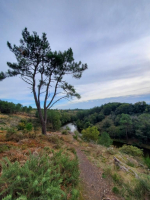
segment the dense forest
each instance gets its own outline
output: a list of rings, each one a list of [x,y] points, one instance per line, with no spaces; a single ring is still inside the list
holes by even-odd
[[[146,104],[143,100],[142,102],[138,102],[134,104],[124,103],[109,103],[92,109],[79,111],[74,118],[74,120],[77,126],[79,131],[85,129],[90,126],[97,126],[97,127],[100,132],[100,134],[104,132],[107,132],[110,136],[111,138],[116,139],[122,139],[127,141],[128,142],[129,140],[135,142],[135,144],[139,144],[139,145],[143,143],[146,144],[150,143],[150,105]]]

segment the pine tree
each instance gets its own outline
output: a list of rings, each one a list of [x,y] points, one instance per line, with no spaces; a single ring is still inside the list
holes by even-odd
[[[87,64],[83,64],[74,62],[73,53],[72,49],[70,47],[67,51],[61,52],[51,51],[50,45],[48,41],[45,33],[43,33],[41,39],[34,31],[32,35],[28,31],[26,27],[22,32],[22,38],[20,41],[20,46],[15,46],[17,45],[12,46],[8,41],[7,43],[8,47],[14,54],[18,63],[13,63],[7,62],[8,67],[12,69],[6,73],[0,72],[0,81],[7,77],[10,77],[20,75],[23,81],[24,81],[31,86],[31,90],[33,94],[35,102],[38,112],[42,128],[42,133],[46,135],[47,113],[47,109],[49,109],[57,102],[62,99],[66,99],[74,97],[80,98],[80,95],[76,92],[75,88],[63,79],[65,75],[71,75],[75,78],[79,79],[82,75],[82,72],[87,69]],[[44,100],[43,98],[44,103],[43,108],[44,106],[44,111],[42,115],[41,96],[42,98],[44,94]]]

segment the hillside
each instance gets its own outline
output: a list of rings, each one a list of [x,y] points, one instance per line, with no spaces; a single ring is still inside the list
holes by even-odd
[[[1,194],[0,198],[4,200],[9,199],[41,199],[46,198],[75,200],[76,199],[86,200],[91,199],[95,200],[102,199],[114,199],[135,200],[133,199],[148,200],[150,197],[150,176],[148,168],[143,158],[141,150],[126,147],[119,149],[112,146],[107,148],[108,147],[91,142],[87,142],[80,138],[78,134],[72,134],[67,131],[63,135],[60,131],[52,132],[48,132],[46,136],[42,135],[38,121],[34,116],[26,116],[20,113],[11,115],[1,114],[0,116],[1,124],[0,141],[0,154],[1,165],[0,190]],[[28,130],[27,124],[32,124],[32,129]]]

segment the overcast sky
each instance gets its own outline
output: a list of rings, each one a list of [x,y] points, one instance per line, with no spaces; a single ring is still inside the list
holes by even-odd
[[[89,108],[110,102],[128,102],[133,103],[139,101],[145,101],[150,104],[150,0],[61,0],[1,0],[0,3],[0,71],[6,71],[8,68],[6,62],[15,62],[15,57],[9,50],[6,44],[8,40],[10,43],[19,45],[22,30],[27,27],[30,32],[36,31],[40,36],[44,31],[47,35],[52,51],[59,50],[64,51],[71,47],[73,49],[75,61],[81,61],[88,64],[88,69],[83,74],[82,78],[78,80],[68,76],[67,80],[75,87],[82,97],[80,100],[74,99],[68,102],[62,101],[55,105],[55,108]],[[35,106],[33,96],[27,85],[18,77],[6,79],[0,83],[0,99],[11,101],[25,105]]]

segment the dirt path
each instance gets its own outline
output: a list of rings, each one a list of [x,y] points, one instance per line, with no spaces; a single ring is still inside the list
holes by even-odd
[[[113,186],[109,182],[107,179],[102,178],[102,172],[99,168],[95,166],[89,161],[85,155],[79,148],[80,147],[76,147],[77,157],[78,155],[79,163],[80,173],[81,183],[83,187],[82,196],[84,200],[117,200],[122,199],[117,197],[111,191]]]

